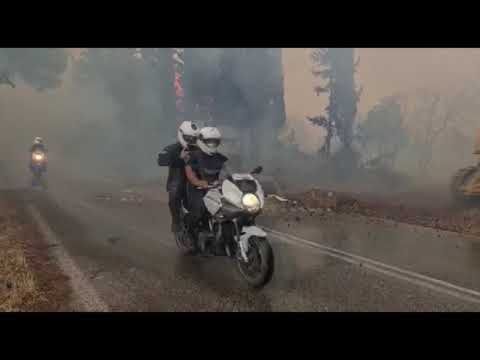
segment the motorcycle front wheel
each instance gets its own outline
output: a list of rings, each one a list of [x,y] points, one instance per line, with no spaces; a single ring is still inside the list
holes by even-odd
[[[249,249],[247,254],[248,262],[246,262],[239,256],[237,256],[237,264],[239,272],[251,287],[257,289],[266,285],[272,278],[274,270],[274,260],[273,251],[268,241],[265,238],[251,237],[249,241]]]

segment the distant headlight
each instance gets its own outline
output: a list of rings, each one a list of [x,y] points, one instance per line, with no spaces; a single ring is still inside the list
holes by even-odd
[[[260,202],[258,198],[255,194],[250,193],[246,193],[242,198],[242,204],[247,211],[252,214],[257,213],[260,209]]]
[[[44,155],[42,154],[34,154],[33,157],[34,160],[37,161],[42,161],[44,159]]]

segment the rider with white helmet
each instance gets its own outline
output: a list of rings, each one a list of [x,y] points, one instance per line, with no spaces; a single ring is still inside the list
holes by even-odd
[[[180,126],[177,132],[177,142],[166,147],[158,155],[157,162],[159,166],[169,166],[169,172],[167,182],[167,191],[169,194],[169,206],[172,218],[172,223],[171,228],[172,232],[176,233],[178,229],[179,213],[182,199],[185,197],[185,162],[188,158],[189,154],[196,146],[197,137],[199,129],[195,123],[190,121],[184,121]]]
[[[217,153],[218,148],[221,142],[221,134],[217,127],[204,127],[199,133],[197,144],[201,151],[207,155],[211,156]]]
[[[218,152],[218,148],[221,143],[221,132],[215,127],[205,127],[200,130],[198,137],[197,144],[198,148],[191,153],[186,165],[185,170],[188,183],[188,202],[191,215],[192,226],[196,226],[203,217],[205,210],[203,199],[209,185],[219,181],[220,174],[225,167],[227,157]]]
[[[177,132],[177,139],[184,149],[187,149],[188,147],[196,144],[198,134],[199,130],[196,124],[190,121],[184,121],[180,126]]]
[[[29,165],[31,170],[32,169],[33,163],[32,157],[34,153],[39,152],[40,152],[46,155],[47,149],[42,138],[40,137],[35,137],[33,143],[30,148],[30,160]],[[46,158],[43,162],[42,166],[44,170],[45,171],[47,167]]]
[[[32,153],[36,151],[39,151],[46,152],[46,147],[42,138],[40,137],[35,137],[32,145],[30,149],[31,154]]]

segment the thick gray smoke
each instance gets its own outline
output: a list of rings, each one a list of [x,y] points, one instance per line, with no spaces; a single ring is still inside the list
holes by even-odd
[[[77,177],[90,178],[115,178],[122,181],[156,178],[166,170],[156,167],[156,155],[161,148],[175,141],[176,126],[174,102],[173,69],[169,49],[89,49],[77,58],[68,57],[64,49],[20,49],[16,51],[5,51],[2,58],[2,68],[17,87],[0,86],[0,105],[2,148],[5,154],[22,168],[26,166],[27,150],[34,136],[44,136],[49,148],[51,167]],[[191,104],[202,106],[203,98],[213,96],[216,100],[211,112],[215,124],[233,126],[235,137],[239,137],[242,144],[248,144],[238,155],[247,159],[264,147],[268,150],[267,156],[272,155],[271,144],[284,120],[281,66],[278,49],[270,52],[265,49],[186,49],[193,55],[188,67],[190,76],[185,88],[192,100]],[[201,111],[192,113],[196,120],[201,120]],[[226,141],[223,151],[232,153]],[[39,71],[29,70],[28,61]]]
[[[31,66],[37,66],[38,73],[24,71],[26,66],[19,63],[11,65],[19,54],[7,52],[9,61],[3,61],[3,67],[16,86],[12,87],[5,85],[0,87],[1,144],[5,157],[22,169],[26,167],[28,149],[34,136],[43,136],[48,146],[52,171],[62,171],[73,176],[88,178],[116,178],[122,180],[137,177],[158,176],[159,170],[155,163],[155,156],[163,142],[171,141],[173,133],[169,124],[173,121],[166,117],[162,102],[162,94],[154,88],[157,81],[162,82],[161,76],[151,80],[151,66],[125,54],[127,49],[108,49],[97,57],[70,59],[67,66],[67,56],[64,50],[55,49],[45,54],[45,49],[18,49],[25,51],[21,54],[31,60]],[[58,65],[63,59],[66,63],[63,68]]]
[[[394,142],[387,144],[385,139],[378,137],[367,146],[367,151],[362,153],[362,161],[374,160],[380,154],[389,155],[389,146],[402,144],[393,162],[393,171],[408,177],[412,186],[439,184],[448,193],[445,187],[459,168],[475,164],[478,160],[473,155],[474,133],[478,127],[479,97],[480,93],[478,87],[480,52],[476,49],[373,49],[359,48],[354,50],[360,61],[355,77],[364,89],[359,102],[359,113],[355,123],[359,124],[366,120],[370,111],[384,99],[397,96],[404,113],[403,129],[391,122],[396,118],[395,112],[385,111],[392,118],[369,122],[382,125],[371,134],[387,131],[394,131],[386,137]],[[306,116],[326,115],[323,110],[328,104],[328,95],[316,96],[312,90],[314,78],[311,72],[310,49],[283,49],[286,99],[289,128],[296,130],[295,141],[302,152],[310,153],[305,168],[318,167],[319,156],[314,152],[323,145],[323,134],[305,120]],[[329,175],[319,168],[316,175],[307,176],[298,165],[299,177],[309,183],[321,186]],[[370,182],[358,174],[352,174],[352,186]],[[443,130],[444,115],[449,115],[448,126]],[[427,133],[437,133],[432,144]],[[389,166],[390,159],[384,158],[383,164]],[[438,97],[439,101],[432,104],[432,100]],[[303,154],[295,157],[300,160]],[[370,167],[373,171],[374,161]],[[391,186],[392,191],[398,189]],[[385,145],[384,149],[378,148]]]
[[[279,130],[285,123],[285,114],[283,90],[283,73],[280,49],[262,49],[230,48],[228,49],[187,49],[185,54],[186,68],[185,66],[187,99],[190,104],[197,105],[198,113],[193,109],[193,116],[221,127],[228,127],[232,137],[236,137],[240,143],[238,154],[231,154],[231,156],[240,155],[242,162],[251,166],[261,163],[271,163],[276,154],[272,150],[277,144],[277,137]],[[227,145],[224,150],[228,153],[233,151]],[[272,167],[267,165],[266,170],[272,171]]]
[[[73,176],[88,178],[113,178],[123,181],[157,178],[166,171],[157,167],[155,161],[157,151],[175,141],[176,124],[172,66],[169,49],[91,49],[82,56],[71,59],[64,49],[1,49],[0,54],[0,131],[1,159],[9,159],[26,173],[27,150],[34,136],[43,136],[49,146],[52,166]],[[211,121],[225,130],[225,135],[236,140],[237,144],[225,141],[222,151],[233,158],[239,157],[250,166],[262,164],[267,173],[285,175],[291,184],[308,186],[337,185],[318,153],[305,154],[302,150],[303,139],[296,134],[285,133],[281,141],[276,140],[286,120],[283,102],[283,77],[280,49],[185,49],[185,89],[192,108],[192,120]],[[374,107],[361,111],[356,124],[373,124],[373,128],[366,129],[371,139],[364,149],[357,138],[354,145],[371,169],[376,163],[419,181],[434,182],[447,182],[455,170],[474,162],[472,133],[476,126],[480,92],[474,83],[463,82],[460,87],[411,93],[392,102],[384,101],[384,105],[370,114]],[[369,177],[362,179],[359,173],[351,174],[351,184],[370,183]],[[318,129],[312,128],[312,136],[317,136],[319,148],[322,140]],[[374,85],[362,80],[367,95]],[[385,100],[391,98],[394,94],[384,93]],[[433,140],[427,134],[439,132]],[[319,111],[325,107],[319,98]],[[307,121],[297,117],[296,122]]]
[[[0,83],[6,84],[14,86],[16,79],[20,79],[37,90],[54,89],[60,86],[62,81],[62,76],[65,71],[67,66],[68,56],[64,49],[41,49],[19,48],[2,48],[0,51]]]

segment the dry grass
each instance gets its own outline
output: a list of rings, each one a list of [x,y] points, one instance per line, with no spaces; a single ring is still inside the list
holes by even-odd
[[[40,234],[32,223],[25,220],[25,214],[10,203],[0,199],[0,311],[4,312],[21,311],[52,311],[65,310],[69,299],[69,289],[67,283],[68,279],[62,275],[58,267],[50,262]]]

